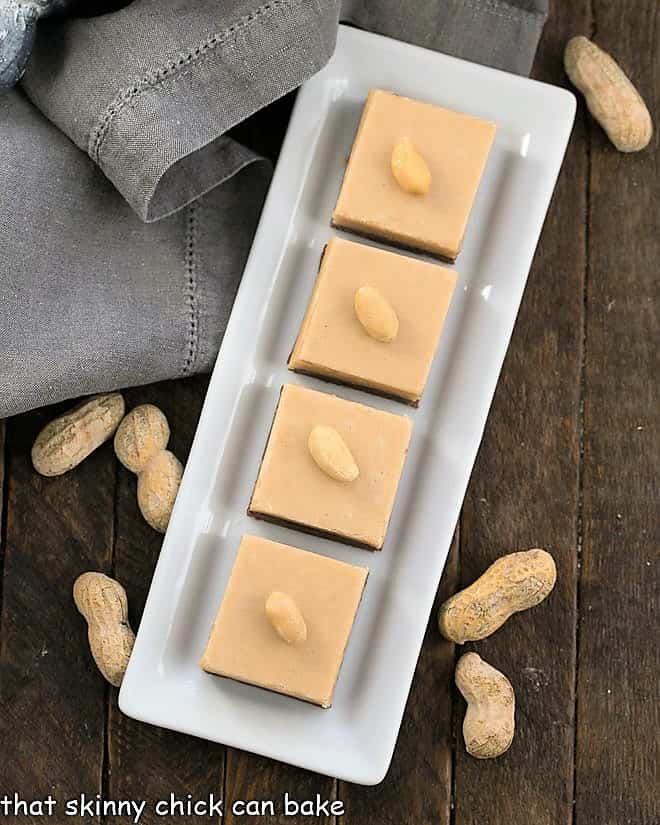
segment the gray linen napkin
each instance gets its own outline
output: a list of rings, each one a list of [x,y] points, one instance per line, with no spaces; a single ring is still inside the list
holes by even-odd
[[[59,399],[208,370],[212,365],[226,323],[269,180],[268,165],[256,162],[179,213],[155,224],[142,223],[101,172],[17,90],[0,98],[0,169],[12,169],[0,188],[0,236],[3,240],[2,275],[0,282],[0,417]]]
[[[334,48],[337,19],[336,5],[315,0],[272,0],[259,5],[253,0],[197,0],[187,3],[170,0],[135,0],[131,5],[115,13],[91,19],[79,19],[41,25],[29,66],[21,85],[35,105],[93,159],[143,220],[152,222],[170,214],[228,178],[253,159],[250,152],[225,135],[230,128],[300,84],[327,62]]]
[[[225,132],[291,90],[324,65],[333,52],[338,17],[367,29],[519,73],[528,73],[547,12],[547,0],[409,0],[349,0],[340,6],[338,0],[199,0],[189,4],[176,0],[135,0],[129,7],[105,17],[40,24],[35,50],[20,90],[0,96],[0,241],[3,251],[0,284],[0,417],[74,396],[209,370],[219,346],[267,186],[269,169],[254,153]]]

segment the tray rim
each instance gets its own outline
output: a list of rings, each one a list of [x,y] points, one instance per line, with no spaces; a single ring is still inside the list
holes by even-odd
[[[138,663],[148,654],[141,641],[146,634],[144,628],[154,610],[159,573],[163,571],[165,558],[171,547],[171,528],[165,537],[150,587],[136,641],[135,650],[119,695],[119,707],[124,714],[137,720],[248,751],[359,784],[374,785],[382,781],[389,769],[406,703],[402,704],[396,723],[396,734],[380,764],[362,772],[350,771],[344,774],[325,771],[323,765],[287,758],[280,749],[264,746],[255,747],[254,742],[247,742],[239,736],[205,734],[195,727],[179,720],[168,722],[158,710],[157,702],[144,702],[138,696],[142,691],[133,682],[139,678]],[[339,25],[338,48],[346,41],[378,41],[387,43],[387,48],[432,56],[447,65],[455,64],[487,76],[497,76],[528,91],[534,88],[554,98],[563,110],[565,139],[557,156],[556,172],[534,245],[536,248],[573,125],[576,108],[576,98],[569,90],[440,53],[344,25]],[[258,257],[261,239],[266,232],[265,226],[279,194],[280,177],[284,172],[282,163],[278,162],[264,205],[259,223],[212,374],[193,440],[180,491],[187,490],[193,466],[205,458],[200,453],[201,432],[207,427],[210,411],[210,400],[222,381],[228,352],[237,333],[241,306],[250,287],[250,278],[246,276],[258,267]],[[318,76],[303,84],[294,106],[279,158],[287,157],[289,146],[294,140],[294,125]],[[179,495],[172,516],[171,525],[184,518],[182,501],[186,496]],[[229,433],[222,433],[218,441],[218,453],[224,452]],[[304,545],[304,537],[297,538],[294,532],[289,543],[294,546]],[[500,372],[510,341],[509,334],[500,364]],[[418,660],[426,622],[414,658]],[[522,284],[521,297],[529,274],[531,260]],[[414,667],[408,681],[407,696],[414,676]],[[445,552],[436,586],[446,562]],[[301,192],[299,190],[292,214],[296,209]],[[519,300],[514,310],[516,317],[520,306]],[[488,414],[487,409],[484,420],[484,429]],[[310,161],[303,177],[309,172]],[[331,384],[326,391],[334,392]]]

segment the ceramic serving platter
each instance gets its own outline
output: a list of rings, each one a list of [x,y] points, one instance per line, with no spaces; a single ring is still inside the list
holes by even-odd
[[[234,746],[352,782],[374,785],[383,779],[391,759],[422,640],[518,310],[530,266],[573,124],[575,99],[568,91],[342,26],[332,61],[301,89],[208,392],[183,481],[161,553],[119,701],[123,713],[143,721]],[[426,391],[418,409],[288,372],[286,364],[315,280],[322,250],[331,234],[330,220],[365,99],[370,88],[382,88],[497,122],[498,131],[457,263],[458,284]],[[370,568],[370,575],[347,650],[331,710],[324,710],[281,695],[205,674],[198,666],[242,536],[246,531]],[[281,387],[284,382],[299,383],[413,418],[413,437],[384,548],[378,554],[253,520],[246,511]]]

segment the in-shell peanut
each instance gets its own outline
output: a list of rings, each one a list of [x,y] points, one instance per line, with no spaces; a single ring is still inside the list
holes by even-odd
[[[537,605],[552,591],[556,580],[556,568],[552,556],[543,549],[533,549],[503,556],[497,560],[471,585],[453,596],[441,606],[438,617],[440,630],[445,637],[460,644],[485,638],[493,633],[513,614]]]
[[[33,445],[31,455],[34,468],[41,475],[50,477],[61,475],[74,468],[113,435],[124,415],[125,407],[123,397],[118,393],[99,395],[89,398],[70,411],[47,424],[38,435]]]
[[[170,435],[170,429],[167,419],[157,406],[150,404],[143,404],[132,409],[122,420],[115,434],[114,447],[117,457],[126,468],[137,474],[143,471],[148,463],[157,453],[166,448]]]
[[[138,477],[137,492],[138,504],[141,512],[148,524],[156,530],[162,533],[166,531],[182,477],[183,467],[177,458],[169,450],[162,450],[151,459]]]
[[[584,94],[589,111],[602,127],[616,148],[622,152],[635,152],[645,148],[653,136],[653,126],[650,113],[640,94],[619,65],[611,56],[586,37],[578,36],[569,40],[564,53],[564,63],[567,75],[575,87]]]
[[[466,749],[472,756],[482,759],[499,757],[510,747],[514,736],[515,726],[515,696],[513,688],[506,676],[483,660],[475,653],[467,653],[462,656],[456,665],[455,682],[468,705],[463,724],[463,732]]]
[[[88,637],[91,653],[101,673],[114,686],[120,686],[132,652],[135,638],[128,619],[128,605],[125,590],[117,581],[99,572],[87,572],[78,577],[73,587],[73,596],[76,606],[88,623]]]
[[[122,421],[115,434],[114,447],[118,458],[125,467],[138,475],[137,491],[139,508],[146,521],[159,532],[165,532],[178,491],[183,471],[182,465],[173,454],[165,449],[170,435],[170,428],[166,417],[159,408],[151,404],[145,404],[134,408]]]

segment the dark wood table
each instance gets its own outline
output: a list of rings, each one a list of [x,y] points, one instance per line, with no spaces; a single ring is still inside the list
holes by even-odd
[[[480,762],[466,755],[460,730],[465,705],[453,686],[454,663],[461,651],[440,638],[432,615],[390,772],[380,787],[362,788],[132,721],[118,712],[116,691],[103,682],[87,654],[84,624],[71,602],[71,585],[80,571],[105,570],[126,584],[136,628],[162,541],[137,513],[134,477],[119,467],[108,444],[70,474],[54,480],[38,477],[30,465],[30,445],[43,423],[69,404],[10,419],[0,440],[0,487],[4,465],[0,663],[0,791],[35,800],[51,793],[61,802],[84,793],[114,799],[206,798],[211,792],[228,800],[323,797],[345,802],[345,825],[448,823],[490,825],[649,825],[660,822],[657,798],[658,684],[657,633],[652,614],[657,597],[658,527],[658,274],[660,270],[660,170],[657,135],[650,150],[629,157],[615,152],[581,103],[573,136],[539,247],[437,601],[473,580],[499,554],[538,545],[550,549],[558,565],[557,587],[539,608],[518,616],[476,648],[510,677],[517,694],[517,729],[512,749],[499,760]],[[533,73],[537,78],[565,86],[561,57],[565,40],[577,33],[591,34],[629,70],[660,123],[660,20],[657,0],[554,2]],[[174,452],[186,457],[206,388],[205,378],[128,390],[128,405],[149,401],[161,406],[172,423]],[[327,822],[334,817],[259,818],[263,822]],[[60,810],[47,822],[74,822]],[[150,808],[140,822],[161,822]],[[205,818],[184,816],[170,821],[200,823]],[[84,821],[129,822],[109,816]],[[225,821],[240,821],[225,805]],[[36,815],[9,821],[42,822]]]

